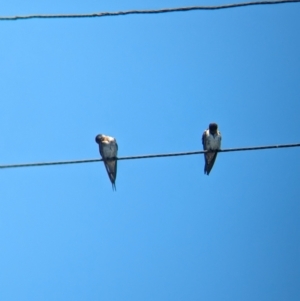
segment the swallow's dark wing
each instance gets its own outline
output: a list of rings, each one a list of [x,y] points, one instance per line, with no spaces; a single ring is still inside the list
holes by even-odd
[[[216,158],[218,153],[216,152],[209,152],[205,154],[205,160],[206,160],[204,173],[208,175],[211,171],[215,162]]]
[[[99,145],[99,151],[102,158],[104,160],[105,157],[103,151],[103,147],[101,143]]]
[[[115,181],[116,181],[117,171],[117,160],[115,160],[112,158],[109,160],[105,161],[105,165],[110,179],[112,183],[113,189],[114,190],[116,190]]]
[[[101,144],[99,146],[99,151],[104,163],[107,173],[112,184],[113,190],[116,190],[115,182],[116,178],[116,174],[117,162],[116,160],[106,160],[106,159],[103,152],[103,148]]]
[[[113,157],[111,160],[107,161],[107,163],[106,165],[110,172],[109,171],[109,176],[112,183],[113,189],[114,190],[116,190],[115,181],[116,181],[117,173],[117,161],[118,160],[113,160]],[[118,150],[118,145],[115,139],[115,156],[114,158],[116,159],[117,154]]]
[[[206,144],[206,131],[204,131],[202,137],[203,150],[206,150],[207,149]],[[208,167],[207,153],[205,153],[204,156],[205,162],[204,169],[204,173],[207,174],[207,165]]]
[[[116,172],[116,162],[118,161],[114,160],[104,160],[104,162],[108,175],[113,186],[113,189],[115,189]]]
[[[202,139],[203,149],[206,150],[206,132],[205,130],[202,136]]]

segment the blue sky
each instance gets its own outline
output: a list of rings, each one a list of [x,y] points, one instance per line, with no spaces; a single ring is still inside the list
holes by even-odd
[[[203,156],[198,156],[122,161],[118,162],[117,192],[113,192],[102,162],[85,164],[1,170],[0,215],[0,300],[16,300],[159,300],[300,300],[300,247],[299,196],[300,154],[298,148],[287,149],[219,154],[209,178],[203,174]],[[223,148],[300,142],[299,108],[300,80],[300,3],[210,11],[84,19],[62,19],[1,22],[0,123],[2,130],[1,164],[22,163],[99,158],[99,153],[94,139],[98,132],[116,137],[121,156],[200,150],[202,133],[213,120],[218,123],[223,136]],[[198,1],[79,1],[27,1],[13,0],[2,4],[1,15],[22,15],[36,13],[82,13],[226,3]]]

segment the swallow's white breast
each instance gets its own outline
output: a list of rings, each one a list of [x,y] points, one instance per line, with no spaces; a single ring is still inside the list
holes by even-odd
[[[220,149],[221,145],[221,135],[219,134],[217,134],[214,136],[208,133],[206,137],[206,148],[209,150],[215,150]]]

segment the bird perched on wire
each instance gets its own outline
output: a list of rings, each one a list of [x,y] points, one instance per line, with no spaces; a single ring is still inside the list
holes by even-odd
[[[117,159],[118,146],[115,138],[108,136],[100,134],[96,136],[95,140],[96,142],[99,146],[99,151],[102,158],[109,177],[112,184],[113,191],[114,190],[116,190],[115,181],[116,181],[117,171],[117,162],[116,157]]]
[[[208,129],[203,132],[202,139],[203,149],[209,151],[204,154],[205,161],[204,172],[208,176],[215,162],[217,156],[217,152],[214,152],[214,150],[220,150],[221,146],[221,134],[219,130],[218,132],[218,125],[215,123],[210,123]]]

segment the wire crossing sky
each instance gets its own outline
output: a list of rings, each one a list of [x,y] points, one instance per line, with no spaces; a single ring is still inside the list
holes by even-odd
[[[154,14],[176,12],[181,12],[197,10],[215,10],[241,7],[257,5],[265,5],[278,4],[293,3],[300,2],[300,0],[280,0],[278,1],[261,1],[238,3],[221,5],[211,6],[194,6],[188,7],[168,8],[152,10],[134,10],[114,12],[104,12],[84,14],[58,14],[48,15],[44,14],[38,15],[16,16],[7,16],[0,17],[0,21],[9,21],[29,19],[37,19],[60,18],[89,18],[96,17],[115,16],[137,14]]]
[[[29,167],[56,165],[76,164],[83,163],[91,163],[96,162],[103,161],[103,159],[88,159],[86,160],[60,161],[55,162],[33,163],[18,164],[4,165],[0,165],[0,169],[10,168]],[[183,152],[177,153],[160,154],[148,155],[133,156],[121,157],[116,158],[116,160],[122,160],[145,159],[149,158],[170,157],[179,156],[194,155],[203,154],[209,151],[202,150],[204,151]],[[255,147],[235,148],[225,149],[219,150],[216,152],[225,152],[248,151],[259,150],[270,149],[287,148],[296,147],[300,147],[300,143],[295,144],[284,144],[280,145],[262,146]]]

